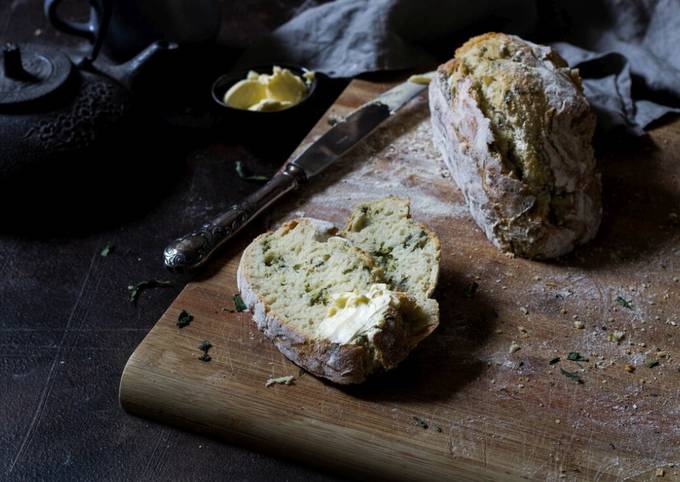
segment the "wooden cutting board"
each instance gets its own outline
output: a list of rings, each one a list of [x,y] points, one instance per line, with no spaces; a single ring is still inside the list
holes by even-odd
[[[439,480],[660,480],[680,479],[680,386],[680,121],[653,130],[648,138],[635,140],[617,139],[598,148],[603,176],[605,215],[597,240],[556,262],[534,262],[502,255],[485,238],[468,214],[462,198],[431,143],[426,97],[421,96],[303,192],[291,196],[236,240],[212,266],[212,271],[186,287],[131,356],[121,378],[120,403],[128,412],[223,438],[229,441],[334,470],[370,478]],[[304,215],[323,218],[342,224],[354,203],[392,193],[412,197],[414,217],[434,228],[442,241],[442,270],[437,296],[441,306],[441,326],[397,369],[357,387],[340,387],[303,374],[259,334],[248,313],[234,313],[235,274],[241,250],[255,234],[288,218]],[[329,127],[329,119],[343,115],[389,86],[355,80],[304,141],[309,142]],[[295,375],[295,384],[264,387],[268,378]],[[195,316],[191,325],[179,330],[176,323],[182,309]],[[211,341],[211,362],[199,361],[201,340]],[[569,352],[575,352],[588,361],[569,361]]]

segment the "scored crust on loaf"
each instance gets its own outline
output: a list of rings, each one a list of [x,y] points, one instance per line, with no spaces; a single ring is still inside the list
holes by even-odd
[[[581,80],[576,70],[570,69],[562,58],[548,47],[537,45],[510,35],[491,33],[472,38],[456,51],[455,58],[440,67],[429,89],[434,143],[441,151],[455,181],[463,193],[473,217],[491,241],[500,249],[525,257],[548,258],[561,255],[596,236],[601,217],[600,181],[591,143],[596,120],[582,92]]]
[[[372,257],[346,239],[337,236],[327,223],[304,218],[287,222],[277,230],[260,235],[244,250],[237,273],[237,283],[244,302],[252,312],[257,326],[278,348],[289,359],[314,374],[339,383],[360,383],[371,373],[396,366],[417,343],[433,331],[438,322],[406,293],[392,291],[383,282],[383,273]],[[347,300],[354,300],[363,310],[372,303],[365,295],[383,296],[384,303],[371,312],[373,318],[371,324],[355,326],[350,334],[329,328],[327,318],[346,308]]]

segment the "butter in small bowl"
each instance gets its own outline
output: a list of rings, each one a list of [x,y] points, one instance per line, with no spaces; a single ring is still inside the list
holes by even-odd
[[[258,72],[250,69],[245,78],[236,82],[228,88],[221,100],[225,106],[237,109],[261,112],[274,112],[284,110],[299,104],[307,97],[314,80],[314,71],[304,71],[301,76],[287,68],[273,66],[271,74]]]
[[[222,75],[215,80],[211,88],[211,96],[210,113],[215,132],[229,138],[237,138],[241,141],[259,144],[265,136],[270,144],[288,142],[287,134],[291,125],[307,122],[317,116],[315,98],[317,88],[324,79],[323,75],[316,76],[313,72],[300,66],[281,64],[274,66],[270,65],[254,66],[247,70],[237,71]]]

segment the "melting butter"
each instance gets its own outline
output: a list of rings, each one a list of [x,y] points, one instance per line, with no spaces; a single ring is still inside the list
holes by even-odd
[[[373,284],[365,294],[355,291],[332,295],[332,302],[325,317],[317,326],[317,336],[341,344],[347,343],[358,336],[365,335],[370,339],[384,326],[386,315],[399,311],[400,301],[397,295],[384,284]]]
[[[284,68],[274,66],[271,74],[259,74],[254,71],[250,71],[246,78],[233,85],[225,94],[223,101],[227,106],[239,109],[255,111],[278,111],[286,109],[295,105],[302,101],[306,94],[308,87],[314,79],[314,72],[306,72],[303,78]]]
[[[433,77],[434,73],[435,72],[427,72],[429,73],[421,74],[411,75],[408,80],[409,82],[422,85],[428,85],[431,81]]]

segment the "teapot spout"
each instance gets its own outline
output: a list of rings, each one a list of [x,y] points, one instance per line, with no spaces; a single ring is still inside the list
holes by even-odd
[[[99,66],[98,69],[116,80],[130,90],[135,80],[144,69],[150,63],[156,58],[169,51],[177,49],[177,44],[161,40],[154,42],[130,60],[122,64],[116,65]]]

